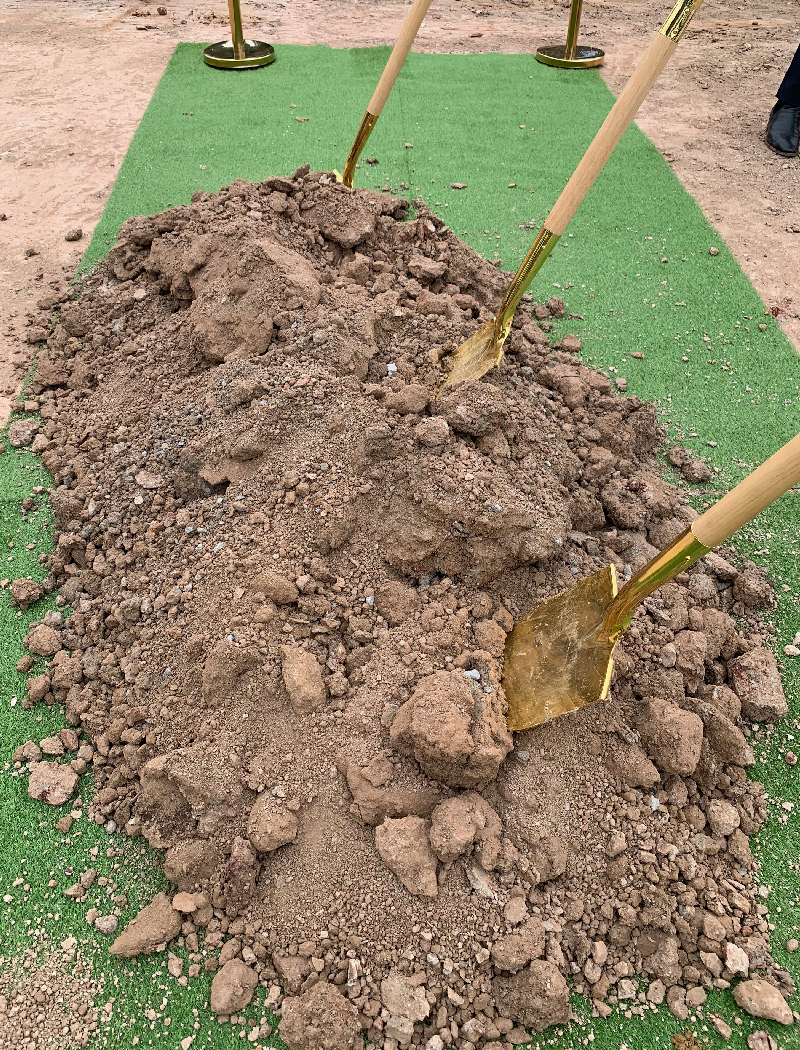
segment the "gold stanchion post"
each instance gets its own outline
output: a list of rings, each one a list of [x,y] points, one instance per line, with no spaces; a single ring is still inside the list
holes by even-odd
[[[599,66],[604,62],[605,53],[601,49],[578,44],[582,6],[582,0],[573,0],[571,8],[566,45],[551,45],[538,48],[535,57],[539,62],[549,65],[564,68],[586,68]]]
[[[270,44],[260,41],[248,40],[244,38],[239,0],[228,0],[231,31],[231,39],[210,45],[204,49],[203,55],[205,64],[216,68],[229,69],[248,69],[257,68],[271,64],[275,59],[274,48]]]

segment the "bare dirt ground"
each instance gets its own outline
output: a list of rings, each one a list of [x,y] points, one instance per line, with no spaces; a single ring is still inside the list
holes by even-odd
[[[26,363],[25,324],[54,279],[72,274],[105,204],[129,142],[177,41],[224,38],[228,6],[217,1],[164,0],[168,14],[158,16],[156,3],[127,4],[111,0],[0,0],[0,234],[0,419],[4,418]],[[800,348],[800,161],[780,159],[764,147],[763,132],[776,90],[798,42],[798,0],[707,0],[640,114],[639,122],[721,234],[794,344]],[[517,54],[564,37],[569,4],[531,0],[435,0],[417,39],[416,49],[435,52],[493,51]],[[242,14],[251,33],[274,43],[325,44],[336,47],[392,44],[408,6],[391,0],[245,0]],[[582,40],[603,47],[608,57],[602,72],[613,91],[619,92],[649,37],[670,7],[638,0],[609,0],[584,5]],[[84,232],[80,241],[65,242],[65,234],[78,227]]]

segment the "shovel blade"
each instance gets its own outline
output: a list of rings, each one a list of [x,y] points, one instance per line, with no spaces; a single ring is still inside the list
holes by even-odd
[[[453,366],[441,388],[450,387],[462,382],[478,380],[502,360],[502,340],[495,339],[495,323],[492,319],[452,352]]]
[[[535,608],[515,625],[506,642],[503,685],[508,703],[508,725],[511,730],[518,731],[542,724],[561,715],[607,698],[613,666],[612,654],[616,640],[604,625],[606,611],[617,593],[617,580],[614,565],[609,565],[581,581],[574,587]]]

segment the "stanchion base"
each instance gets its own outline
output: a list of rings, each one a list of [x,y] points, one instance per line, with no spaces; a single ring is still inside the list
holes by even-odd
[[[602,49],[581,45],[576,47],[574,56],[570,59],[566,58],[566,45],[552,45],[538,48],[535,57],[537,61],[552,66],[563,68],[585,68],[601,66],[604,62],[605,54]]]
[[[210,45],[204,49],[203,56],[205,63],[210,66],[223,69],[247,69],[258,68],[271,64],[275,59],[275,52],[273,46],[261,41],[245,40],[245,55],[242,59],[234,57],[234,49],[232,40],[228,40]]]

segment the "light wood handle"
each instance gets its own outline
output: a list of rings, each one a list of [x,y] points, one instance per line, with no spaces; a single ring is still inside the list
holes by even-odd
[[[798,434],[700,517],[692,523],[692,531],[697,539],[706,547],[715,548],[800,481],[800,434]]]
[[[563,233],[591,188],[594,182],[657,79],[678,43],[657,32],[633,73],[550,213],[544,224],[547,229],[559,236]]]
[[[414,41],[420,26],[428,10],[431,0],[416,0],[406,18],[405,22],[370,102],[367,110],[376,117],[380,115]]]

